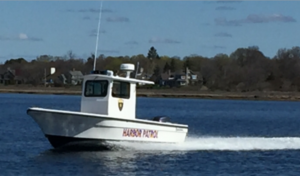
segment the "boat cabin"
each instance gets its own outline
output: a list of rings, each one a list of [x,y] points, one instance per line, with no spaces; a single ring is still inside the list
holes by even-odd
[[[154,82],[135,79],[130,77],[130,73],[135,69],[133,64],[123,64],[119,67],[121,71],[126,71],[126,77],[114,76],[114,72],[109,70],[103,71],[94,71],[90,74],[84,76],[82,87],[81,112],[92,113],[100,114],[105,115],[112,117],[124,118],[129,119],[136,119],[136,84],[139,83],[150,84],[154,84]]]

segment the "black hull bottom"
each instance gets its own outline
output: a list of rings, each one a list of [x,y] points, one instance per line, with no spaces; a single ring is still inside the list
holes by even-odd
[[[71,137],[58,136],[50,135],[45,135],[49,141],[52,146],[56,149],[78,150],[110,150],[110,147],[106,144],[104,140],[98,139],[79,138]]]
[[[53,146],[55,150],[61,150],[66,151],[64,150],[71,151],[93,151],[112,150],[121,150],[126,149],[119,145],[115,145],[108,142],[117,142],[120,140],[111,140],[95,139],[85,138],[69,137],[50,135],[45,135],[49,141],[52,146]],[[140,143],[148,143],[150,142],[142,141],[135,141],[133,142]],[[156,143],[166,143],[164,142],[153,142]],[[176,143],[168,142],[170,144],[174,144]]]

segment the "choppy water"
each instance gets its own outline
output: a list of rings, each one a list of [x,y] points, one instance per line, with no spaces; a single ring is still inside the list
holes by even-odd
[[[26,109],[31,106],[60,109],[79,110],[80,106],[80,96],[44,95],[8,94],[0,94],[0,109],[1,113],[0,120],[0,175],[73,175],[189,175],[246,175],[299,175],[300,169],[300,127],[300,102],[252,101],[219,100],[181,99],[147,98],[138,98],[137,105],[137,115],[141,118],[149,118],[159,115],[169,116],[175,122],[189,124],[189,132],[186,142],[178,145],[172,144],[135,144],[123,142],[114,143],[122,147],[112,151],[57,151],[52,148],[35,123],[26,113]]]

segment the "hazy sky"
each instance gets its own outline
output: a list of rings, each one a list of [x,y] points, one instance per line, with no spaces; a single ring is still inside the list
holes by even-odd
[[[300,38],[300,9],[300,1],[189,1],[104,1],[101,22],[101,31],[99,38],[98,55],[103,54],[107,56],[130,56],[140,54],[146,55],[151,46],[155,47],[159,55],[178,56],[182,58],[193,54],[212,57],[219,53],[230,54],[240,47],[246,47],[255,45],[268,57],[273,57],[279,48],[290,48],[294,46],[299,46]],[[101,1],[0,1],[0,62],[13,58],[23,57],[29,61],[39,55],[47,54],[57,56],[65,55],[70,49],[79,57],[85,58],[95,52],[96,34],[99,12]]]

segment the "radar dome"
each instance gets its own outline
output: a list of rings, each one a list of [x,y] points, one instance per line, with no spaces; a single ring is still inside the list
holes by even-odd
[[[120,70],[125,71],[134,71],[135,69],[135,68],[134,64],[121,64],[120,69]]]
[[[130,64],[128,63],[126,64],[121,64],[120,69],[120,70],[125,71],[126,71],[127,74],[126,75],[127,78],[131,77],[130,76],[130,72],[134,71],[135,69],[135,68],[134,64]]]

